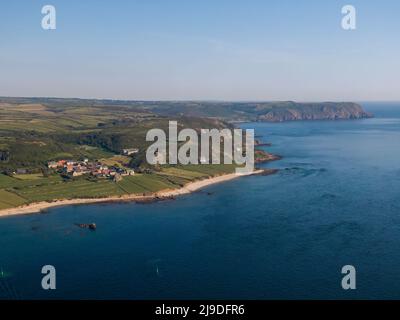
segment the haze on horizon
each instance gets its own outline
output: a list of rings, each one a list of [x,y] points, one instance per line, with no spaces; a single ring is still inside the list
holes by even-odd
[[[101,98],[128,100],[188,100],[265,101],[284,100],[307,101],[399,101],[398,76],[400,69],[400,44],[398,40],[400,2],[394,0],[308,1],[300,4],[289,0],[273,1],[260,0],[244,1],[219,0],[186,1],[182,0],[116,1],[68,1],[52,0],[47,2],[18,0],[0,4],[0,96]],[[357,30],[346,31],[341,28],[341,7],[350,3],[357,8]],[[41,8],[47,3],[57,8],[57,30],[44,31],[41,27]]]

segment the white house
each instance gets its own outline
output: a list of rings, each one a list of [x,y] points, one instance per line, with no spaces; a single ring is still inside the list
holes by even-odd
[[[135,148],[130,148],[128,149],[123,149],[123,155],[131,156],[130,155],[140,152],[139,151],[139,149]]]

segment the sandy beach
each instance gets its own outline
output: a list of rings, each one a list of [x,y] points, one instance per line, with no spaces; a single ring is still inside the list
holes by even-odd
[[[51,208],[70,205],[90,204],[99,203],[117,202],[134,201],[150,201],[156,199],[165,199],[194,192],[208,186],[246,176],[260,174],[264,172],[264,170],[257,170],[246,174],[238,174],[234,173],[217,176],[202,180],[192,182],[179,189],[171,189],[149,194],[150,195],[141,195],[135,194],[120,196],[114,196],[103,198],[90,198],[57,200],[50,202],[40,202],[8,209],[0,210],[0,217],[38,213]]]

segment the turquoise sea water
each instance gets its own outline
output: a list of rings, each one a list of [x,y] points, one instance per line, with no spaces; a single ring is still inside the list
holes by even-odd
[[[267,165],[281,169],[277,175],[246,177],[210,187],[203,191],[171,201],[148,204],[117,204],[76,206],[53,209],[41,214],[0,219],[0,263],[4,276],[0,278],[0,297],[34,299],[40,298],[151,299],[231,298],[244,299],[303,299],[400,298],[400,104],[365,103],[364,107],[377,115],[375,119],[329,122],[298,122],[277,124],[259,123],[242,125],[247,128],[254,128],[263,141],[274,143],[268,150],[283,156],[282,160]],[[57,290],[49,292],[41,289],[41,267],[46,264],[55,265],[57,272]],[[344,291],[341,287],[341,267],[349,263],[357,268],[357,291]],[[77,228],[74,223],[96,222],[98,229],[94,232]]]

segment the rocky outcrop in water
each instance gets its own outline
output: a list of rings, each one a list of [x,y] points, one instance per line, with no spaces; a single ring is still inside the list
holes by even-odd
[[[97,227],[95,223],[85,224],[87,223],[76,223],[75,225],[83,229],[88,229],[94,231],[98,228]]]

